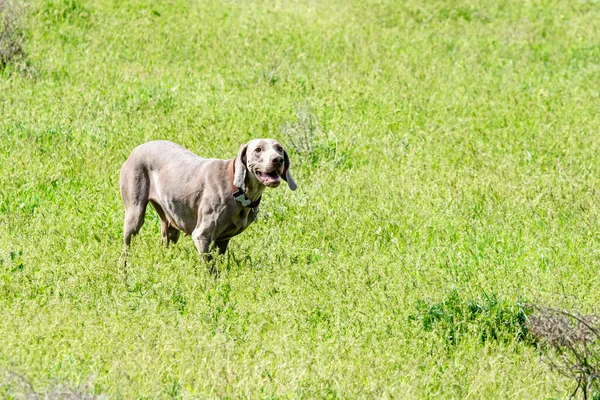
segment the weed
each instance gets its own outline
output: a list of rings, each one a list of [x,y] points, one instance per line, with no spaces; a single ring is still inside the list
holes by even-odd
[[[514,340],[521,341],[529,339],[526,324],[526,311],[517,304],[511,303],[505,300],[500,300],[496,294],[489,295],[485,293],[476,298],[463,299],[455,288],[442,302],[430,304],[422,300],[417,301],[417,312],[410,316],[410,320],[421,322],[423,330],[429,332],[433,331],[440,335],[449,346],[456,346],[463,336],[472,336],[479,337],[482,343],[489,341],[510,341]]]
[[[79,0],[49,0],[43,2],[42,8],[39,13],[39,16],[45,21],[48,26],[55,26],[63,24],[71,24],[80,21],[84,21],[84,25],[89,22],[90,17],[90,13],[85,6],[85,3]]]

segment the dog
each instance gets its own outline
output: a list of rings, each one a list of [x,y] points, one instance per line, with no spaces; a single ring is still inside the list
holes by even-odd
[[[191,236],[199,253],[210,261],[210,251],[215,245],[220,255],[225,252],[231,238],[241,233],[256,219],[262,195],[266,187],[272,188],[279,187],[282,178],[292,191],[298,188],[290,172],[290,160],[288,154],[275,139],[254,139],[240,147],[237,156],[233,159],[225,160],[201,157],[173,142],[160,140],[147,142],[134,149],[120,170],[120,191],[125,210],[124,227],[124,255],[130,245],[132,236],[137,234],[143,225],[148,202],[154,207],[161,221],[161,234],[165,245],[177,242],[181,232]]]

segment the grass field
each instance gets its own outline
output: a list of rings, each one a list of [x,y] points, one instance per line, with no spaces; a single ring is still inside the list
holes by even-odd
[[[308,1],[132,1],[36,0],[28,4],[20,21],[28,68],[8,63],[0,75],[0,397],[57,391],[61,388],[114,398],[283,398],[568,398],[574,383],[547,368],[538,351],[514,329],[519,303],[530,302],[593,311],[600,300],[600,158],[600,4],[596,1]],[[265,193],[258,222],[232,241],[227,254],[217,260],[220,277],[209,275],[189,237],[168,248],[161,247],[159,219],[152,210],[132,247],[127,282],[119,269],[123,211],[118,189],[118,170],[134,146],[150,139],[170,139],[206,157],[233,158],[240,144],[254,137],[277,137],[289,151],[298,191],[282,187]],[[456,330],[438,322],[426,323],[428,312],[445,303]],[[473,303],[484,311],[471,318],[459,313]]]

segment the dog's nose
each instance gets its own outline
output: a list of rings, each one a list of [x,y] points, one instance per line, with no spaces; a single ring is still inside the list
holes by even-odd
[[[279,156],[274,156],[272,160],[272,163],[276,165],[281,165],[283,162],[283,157]]]

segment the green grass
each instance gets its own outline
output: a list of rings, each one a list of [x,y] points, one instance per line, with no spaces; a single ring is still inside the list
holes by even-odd
[[[511,311],[521,299],[591,311],[600,302],[600,157],[600,3],[593,1],[330,1],[132,1],[36,0],[28,4],[23,22],[30,73],[8,66],[0,78],[0,373],[15,372],[29,380],[37,392],[62,385],[116,398],[215,397],[290,398],[566,398],[574,384],[547,368],[535,347],[513,334],[483,341],[476,325],[495,323],[495,317],[474,317],[460,339],[450,346],[443,326],[432,324],[427,330],[416,316],[426,304],[441,305],[456,292],[460,307],[487,297]],[[257,137],[276,137],[289,149],[298,190],[278,189],[266,192],[256,224],[232,241],[227,254],[216,262],[222,274],[215,279],[202,263],[189,237],[167,249],[161,246],[159,220],[152,210],[132,247],[128,281],[124,284],[117,262],[121,251],[123,210],[118,190],[118,170],[134,146],[151,139],[170,139],[202,155],[231,159],[242,142]],[[317,121],[309,140],[294,146],[310,113]],[[0,396],[18,395],[19,385],[0,376]]]

